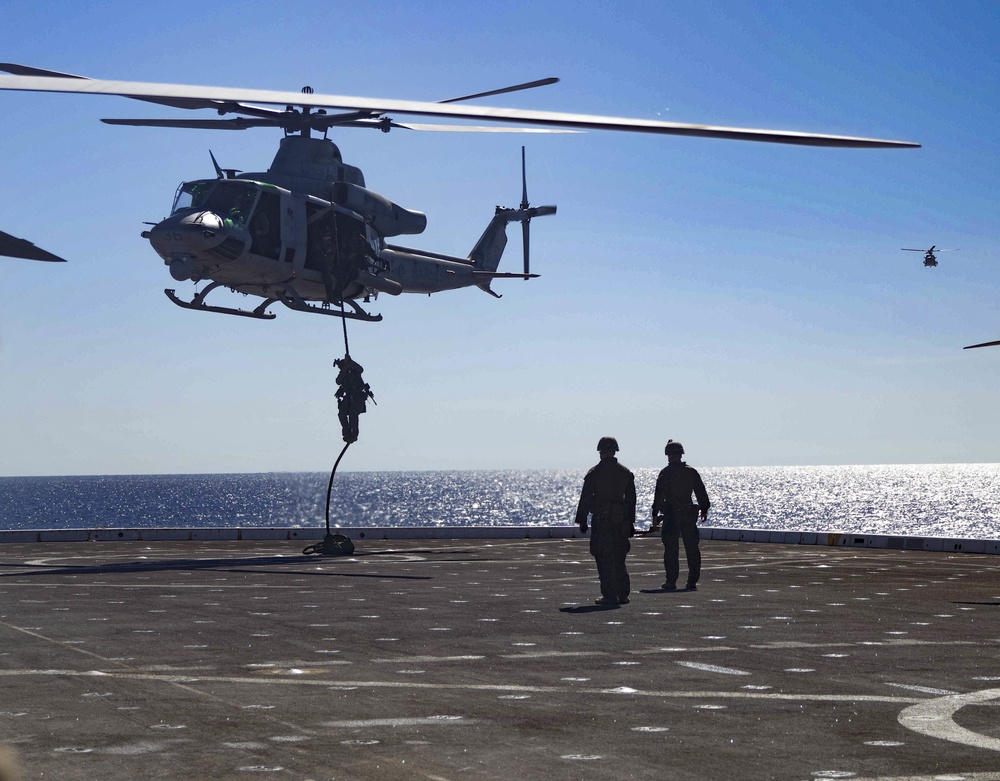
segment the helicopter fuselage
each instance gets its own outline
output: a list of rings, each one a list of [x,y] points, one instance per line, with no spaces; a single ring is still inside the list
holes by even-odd
[[[342,315],[342,304],[350,304],[359,319],[379,319],[360,310],[357,299],[367,301],[381,293],[396,295],[406,292],[427,294],[477,285],[488,290],[490,279],[509,275],[495,272],[506,242],[505,227],[509,221],[526,219],[526,212],[500,208],[468,259],[386,244],[387,237],[421,233],[427,224],[424,214],[405,209],[365,187],[361,170],[344,164],[335,145],[328,140],[286,136],[269,172],[183,182],[178,189],[170,216],[143,233],[177,281],[207,282],[266,299],[253,316],[259,316],[275,300],[300,310]],[[245,311],[204,305],[204,293],[189,303],[179,301],[171,289],[167,296],[184,307],[247,315]],[[341,305],[339,314],[330,306]]]

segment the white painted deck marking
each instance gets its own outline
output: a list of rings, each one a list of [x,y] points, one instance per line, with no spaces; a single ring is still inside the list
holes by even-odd
[[[931,695],[944,696],[956,695],[960,692],[949,690],[907,684],[895,683],[890,682],[885,685]]]
[[[921,734],[979,748],[1000,751],[1000,739],[979,734],[958,725],[954,720],[954,715],[958,710],[967,705],[986,703],[1000,698],[1000,689],[987,689],[982,691],[947,696],[921,702],[906,708],[899,713],[898,720],[901,725]]]
[[[444,689],[462,691],[522,692],[577,695],[582,694],[599,695],[628,693],[639,696],[667,699],[732,699],[770,701],[852,703],[864,702],[909,705],[927,703],[926,699],[902,696],[843,694],[809,694],[733,691],[644,690],[621,687],[615,689],[511,684],[467,684],[438,682],[424,683],[413,681],[370,681],[337,681],[335,686],[380,689]],[[0,670],[0,676],[45,676],[84,677],[98,675],[119,680],[132,681],[136,680],[159,681],[168,684],[192,684],[225,683],[251,685],[321,686],[329,688],[334,682],[306,676],[285,677],[269,676],[185,676],[128,672],[101,673],[62,669],[22,669],[18,670]],[[1000,690],[994,690],[1000,698]]]
[[[679,661],[675,664],[704,671],[730,675],[738,675],[743,676],[752,674],[750,672],[743,670],[715,665],[683,661]]]
[[[370,660],[373,663],[386,663],[399,664],[408,662],[413,663],[441,662],[460,661],[473,661],[485,659],[484,655],[435,656],[428,656],[418,656],[387,658],[378,658]]]
[[[474,724],[476,720],[457,715],[433,715],[424,717],[407,717],[361,720],[348,720],[325,722],[320,722],[323,727],[355,729],[359,728],[386,727],[425,726],[437,726],[461,723],[466,724]]]
[[[1000,772],[991,772],[986,772],[936,773],[929,775],[884,776],[874,777],[855,777],[852,781],[1000,781]]]

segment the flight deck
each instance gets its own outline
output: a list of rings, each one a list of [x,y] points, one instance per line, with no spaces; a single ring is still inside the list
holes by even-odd
[[[1000,559],[967,552],[703,540],[703,575],[697,591],[664,592],[660,539],[635,537],[629,559],[631,602],[617,607],[596,607],[597,575],[585,538],[540,539],[355,539],[356,552],[348,557],[304,556],[300,540],[248,540],[33,542],[0,544],[0,739],[17,751],[24,779],[349,779],[722,779],[1000,781]]]

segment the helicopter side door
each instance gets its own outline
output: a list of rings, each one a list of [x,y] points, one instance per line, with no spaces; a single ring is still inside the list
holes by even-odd
[[[299,276],[303,269],[306,256],[306,227],[305,205],[308,199],[303,195],[284,192],[282,196],[281,233],[282,238],[281,261],[288,272],[289,278]]]
[[[369,258],[372,253],[368,227],[358,215],[311,196],[291,194],[283,200],[281,261],[294,280],[294,288],[304,299],[326,301],[333,303],[360,295],[364,292],[364,287],[358,280],[358,276],[369,267]]]
[[[276,191],[262,187],[259,198],[248,225],[251,240],[250,253],[275,261],[279,259],[282,242],[281,203],[281,195]]]

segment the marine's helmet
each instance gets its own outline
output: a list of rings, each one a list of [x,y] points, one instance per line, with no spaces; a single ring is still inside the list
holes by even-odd
[[[674,454],[679,455],[683,455],[685,451],[681,443],[670,439],[667,443],[664,450],[665,455],[669,455]]]
[[[619,447],[617,440],[613,437],[602,437],[599,441],[597,447],[597,452],[604,452],[608,450],[612,452],[619,452]]]

